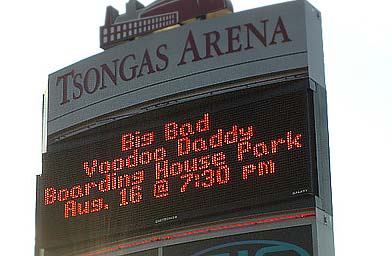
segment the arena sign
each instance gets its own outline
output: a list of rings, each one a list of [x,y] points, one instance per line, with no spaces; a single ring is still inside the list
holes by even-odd
[[[164,98],[200,89],[213,87],[217,83],[228,82],[245,77],[264,75],[281,71],[307,67],[309,60],[306,37],[307,30],[306,21],[306,8],[302,2],[289,2],[239,13],[231,14],[212,19],[197,22],[156,34],[149,34],[124,43],[53,73],[49,77],[48,116],[48,132],[49,136],[79,125],[87,121],[91,122],[109,113],[122,110]]]
[[[114,8],[108,7],[104,25],[100,27],[100,41],[103,52],[66,67],[50,75],[44,115],[42,174],[37,177],[36,240],[36,255],[45,256],[70,255],[103,255],[107,256],[134,255],[262,255],[266,254],[306,256],[312,255],[333,256],[332,210],[329,159],[326,94],[323,60],[320,13],[305,1],[293,1],[233,14],[230,0],[159,0],[145,7],[136,0],[129,0],[125,14],[120,15]],[[285,228],[299,225],[305,217],[308,226],[305,230]],[[252,230],[255,236],[236,236]],[[312,248],[320,248],[320,254],[312,254]],[[306,232],[312,239],[297,236]]]

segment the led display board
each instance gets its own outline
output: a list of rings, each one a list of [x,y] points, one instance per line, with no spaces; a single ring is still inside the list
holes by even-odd
[[[315,174],[313,91],[308,88],[308,80],[299,80],[262,88],[258,87],[205,98],[145,113],[120,120],[48,146],[48,152],[43,155],[43,172],[39,180],[39,206],[41,246],[47,248],[88,241],[111,241],[118,238],[181,226],[234,211],[240,214],[242,210],[286,201],[316,193]]]
[[[313,256],[312,237],[312,228],[309,224],[304,226],[291,227],[239,235],[228,236],[212,239],[204,240],[183,244],[165,247],[163,250],[163,256],[170,256],[177,255],[186,256],[217,256],[215,255],[226,256],[232,255],[245,256]]]

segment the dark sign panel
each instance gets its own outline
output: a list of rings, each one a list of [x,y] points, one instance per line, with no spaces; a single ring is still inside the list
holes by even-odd
[[[314,152],[312,91],[307,89],[307,81],[286,83],[270,89],[255,88],[203,99],[123,119],[90,131],[68,140],[52,144],[43,158],[43,173],[40,179],[40,234],[43,247],[52,247],[85,241],[109,241],[119,237],[144,233],[152,231],[196,221],[200,219],[234,210],[239,213],[245,208],[260,207],[271,203],[280,202],[315,192],[313,181],[314,174],[313,161]]]
[[[158,256],[158,250],[156,249],[151,249],[153,250],[149,250],[135,253],[124,255],[125,256]]]
[[[247,234],[231,236],[199,241],[178,245],[163,248],[163,255],[168,256],[229,256],[310,256],[314,255],[312,245],[312,230],[310,225],[306,226],[303,226],[279,229]]]

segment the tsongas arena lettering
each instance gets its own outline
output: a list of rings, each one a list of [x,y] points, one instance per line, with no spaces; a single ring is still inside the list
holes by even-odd
[[[224,55],[246,51],[259,47],[270,47],[282,43],[287,43],[292,41],[281,16],[274,20],[262,19],[258,24],[250,23],[227,27],[221,31],[210,31],[199,35],[190,30],[183,44],[169,45],[163,43],[154,49],[146,49],[142,52],[129,54],[121,58],[117,58],[108,63],[102,63],[91,67],[82,72],[76,72],[72,70],[56,77],[56,86],[60,87],[62,95],[60,105],[63,105],[79,99],[88,94],[93,94],[100,90],[104,90],[110,86],[117,86],[120,81],[127,82],[155,73],[164,71],[168,68],[172,61],[167,53],[169,47],[173,47],[181,49],[180,59],[174,61],[176,66],[181,66]],[[203,38],[203,43],[201,46],[195,38]]]

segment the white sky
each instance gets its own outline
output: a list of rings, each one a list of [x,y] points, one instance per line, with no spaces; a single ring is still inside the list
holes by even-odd
[[[336,256],[390,255],[391,206],[392,166],[389,161],[392,156],[392,84],[390,79],[392,71],[392,24],[389,1],[383,0],[364,1],[356,0],[310,0],[322,12],[326,76],[329,105],[329,120]],[[42,95],[47,85],[48,74],[75,62],[100,52],[98,27],[104,24],[106,6],[112,5],[123,14],[127,0],[34,0],[2,1],[0,48],[1,99],[0,104],[2,130],[0,140],[2,146],[1,165],[0,197],[1,201],[0,220],[3,235],[1,239],[1,255],[34,255],[35,177],[41,171],[41,111]],[[236,11],[262,6],[280,1],[252,0],[232,0]],[[141,0],[145,5],[152,0]]]

